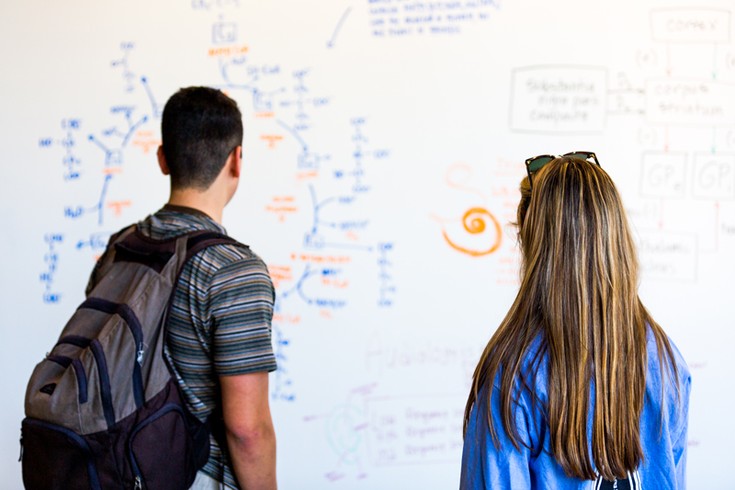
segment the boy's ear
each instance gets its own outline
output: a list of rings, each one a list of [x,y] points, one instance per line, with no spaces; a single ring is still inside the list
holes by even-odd
[[[242,146],[237,146],[233,151],[231,155],[231,171],[234,178],[239,178],[241,173],[242,167]]]
[[[170,171],[163,151],[162,145],[159,145],[157,152],[157,156],[159,167],[163,175],[169,175]]]

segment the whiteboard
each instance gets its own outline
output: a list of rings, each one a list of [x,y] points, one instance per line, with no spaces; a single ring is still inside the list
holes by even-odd
[[[278,475],[282,489],[453,488],[460,472],[462,410],[480,352],[512,302],[518,287],[518,255],[513,222],[524,158],[538,154],[593,150],[620,188],[637,237],[642,265],[641,298],[683,353],[693,371],[688,472],[690,488],[726,488],[735,426],[731,344],[735,340],[731,281],[735,268],[735,55],[732,0],[683,3],[660,0],[601,2],[574,0],[323,0],[319,2],[222,0],[57,2],[29,0],[2,3],[0,21],[4,110],[0,112],[4,177],[0,181],[5,231],[0,250],[3,409],[0,468],[6,488],[21,488],[18,439],[26,380],[80,300],[89,271],[111,233],[163,206],[169,188],[155,161],[162,105],[178,88],[195,84],[220,87],[237,100],[244,114],[244,179],[223,220],[229,234],[248,244],[267,262],[278,292],[272,337],[280,369],[271,375],[271,402],[278,440]]]

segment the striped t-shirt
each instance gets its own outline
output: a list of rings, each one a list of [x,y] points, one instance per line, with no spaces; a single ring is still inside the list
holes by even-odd
[[[185,265],[178,282],[168,320],[167,356],[171,363],[177,380],[191,412],[203,421],[219,406],[220,400],[218,377],[222,375],[235,375],[276,370],[276,363],[271,342],[271,325],[275,293],[267,268],[263,261],[248,248],[236,245],[222,244],[209,247],[195,256]],[[168,205],[137,224],[145,235],[157,240],[170,238],[190,231],[207,230],[226,233],[224,228],[205,214],[193,209]],[[210,457],[202,472],[234,488],[238,488],[227,454],[223,454],[215,438],[211,437]]]

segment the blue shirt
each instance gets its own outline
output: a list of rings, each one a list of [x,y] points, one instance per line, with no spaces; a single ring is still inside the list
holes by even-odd
[[[514,415],[521,443],[520,448],[515,449],[504,429],[500,413],[499,378],[496,377],[491,410],[492,418],[499,440],[499,447],[495,449],[487,422],[488,409],[486,389],[481,391],[471,412],[464,441],[460,489],[552,489],[556,490],[575,489],[595,489],[598,482],[568,477],[551,453],[549,426],[537,405],[531,404],[531,394],[524,390],[515,406]],[[668,373],[661,373],[655,339],[650,329],[647,336],[648,365],[645,398],[640,421],[640,434],[644,458],[638,470],[630,477],[631,488],[639,488],[660,490],[685,488],[688,411],[691,378],[689,370],[680,353],[672,343],[678,375],[679,393]],[[544,406],[548,400],[546,385],[548,362],[542,358],[535,376],[535,391]],[[589,442],[591,441],[593,404],[592,398],[587,422]]]

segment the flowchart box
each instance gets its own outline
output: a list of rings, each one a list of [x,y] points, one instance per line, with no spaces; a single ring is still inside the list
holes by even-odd
[[[656,123],[698,126],[731,125],[735,117],[735,85],[731,85],[701,80],[667,79],[649,80],[646,85],[646,116],[649,122]]]
[[[658,231],[639,232],[639,242],[638,246],[640,257],[640,262],[644,280],[679,281],[695,281],[697,276],[697,256],[698,250],[697,235],[688,233],[677,233]]]
[[[597,132],[604,130],[607,92],[607,71],[603,68],[547,65],[516,68],[512,73],[510,126],[512,130],[524,132],[561,133]]]
[[[694,155],[693,195],[698,198],[717,199],[731,199],[735,198],[735,154],[709,153],[700,153]]]
[[[657,41],[670,42],[681,42],[690,43],[694,42],[711,43],[729,43],[731,30],[731,13],[726,10],[689,8],[674,8],[670,9],[659,9],[651,11],[651,30],[653,39]]]
[[[646,197],[667,198],[680,198],[685,197],[686,185],[686,164],[687,158],[685,153],[653,152],[643,154],[641,182],[641,195]]]

